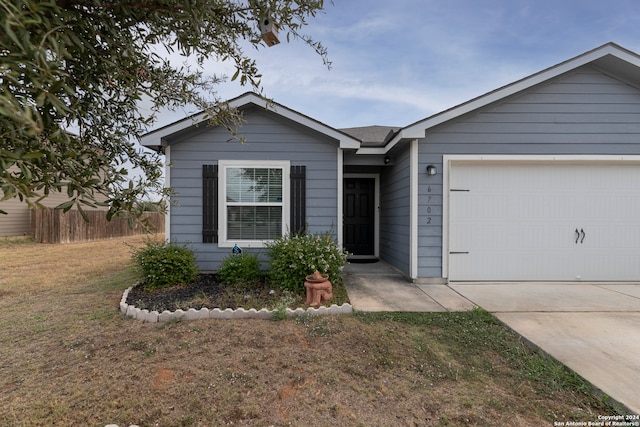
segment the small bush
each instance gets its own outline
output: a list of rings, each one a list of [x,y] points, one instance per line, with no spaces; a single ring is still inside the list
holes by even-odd
[[[286,290],[282,293],[280,301],[275,309],[272,314],[272,320],[277,321],[285,320],[287,317],[286,309],[290,307],[297,299],[288,291]]]
[[[267,244],[271,264],[270,279],[275,286],[295,292],[305,292],[304,283],[306,275],[313,274],[316,270],[321,273],[329,275],[329,280],[336,283],[341,281],[341,272],[346,262],[347,252],[340,250],[336,240],[328,232],[320,234],[287,234],[281,238]]]
[[[220,282],[230,285],[244,285],[256,283],[260,277],[260,267],[257,255],[241,254],[232,254],[225,258],[222,262],[220,267],[217,272]]]
[[[175,285],[186,284],[192,282],[197,278],[199,271],[195,261],[195,257],[192,251],[185,247],[174,244],[164,242],[162,243],[148,243],[145,248],[134,251],[133,257],[137,265],[138,272],[142,277],[143,286],[145,290],[149,291]]]

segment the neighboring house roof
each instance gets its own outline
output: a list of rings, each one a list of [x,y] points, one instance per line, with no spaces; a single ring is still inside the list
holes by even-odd
[[[594,66],[602,72],[613,76],[632,86],[640,88],[640,56],[614,43],[607,43],[595,49],[512,83],[485,94],[454,107],[402,128],[384,148],[363,148],[357,153],[368,154],[381,154],[387,152],[402,140],[424,138],[427,130],[443,123],[460,117],[468,113],[524,91],[534,86],[545,82],[586,65]]]
[[[339,129],[341,131],[350,135],[362,141],[362,147],[381,147],[385,145],[389,142],[401,127],[378,126],[374,125],[375,126],[356,127]]]
[[[361,145],[361,141],[346,133],[331,127],[312,118],[275,102],[266,100],[253,92],[248,92],[227,102],[231,108],[244,109],[252,105],[262,108],[327,136],[338,141],[340,148],[358,149]],[[167,145],[166,138],[179,132],[184,131],[199,123],[206,122],[206,117],[205,113],[198,113],[191,116],[150,132],[142,136],[141,141],[142,145],[158,151]]]

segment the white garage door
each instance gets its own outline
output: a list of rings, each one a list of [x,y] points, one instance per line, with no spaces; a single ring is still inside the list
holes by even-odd
[[[509,281],[532,280],[566,281],[571,280],[598,281],[640,281],[640,166],[626,163],[547,163],[461,162],[451,164],[449,179],[449,280],[482,280]]]

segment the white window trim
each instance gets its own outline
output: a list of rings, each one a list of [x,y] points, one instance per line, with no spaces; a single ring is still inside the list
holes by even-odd
[[[265,161],[243,160],[221,160],[218,162],[219,168],[219,199],[218,201],[219,233],[218,247],[232,247],[237,244],[239,246],[245,248],[261,248],[265,247],[265,241],[261,240],[229,240],[227,234],[227,214],[226,191],[226,170],[229,168],[278,168],[282,169],[283,176],[282,189],[282,228],[281,235],[285,235],[290,225],[290,161]]]

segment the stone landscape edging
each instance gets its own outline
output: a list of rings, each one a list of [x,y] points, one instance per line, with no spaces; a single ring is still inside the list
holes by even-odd
[[[133,305],[129,305],[126,301],[129,293],[135,286],[131,286],[124,291],[120,304],[120,311],[124,314],[135,319],[145,321],[152,323],[182,320],[213,319],[262,319],[269,320],[273,318],[273,313],[277,310],[269,310],[265,308],[258,310],[252,308],[248,310],[241,308],[233,310],[229,308],[222,310],[218,308],[210,309],[205,307],[198,310],[191,308],[186,311],[180,309],[173,311],[166,310],[161,312],[138,308]],[[315,308],[311,307],[306,309],[300,308],[293,309],[287,308],[285,313],[287,317],[292,317],[304,315],[326,315],[349,314],[353,312],[351,304],[346,303],[339,306],[333,303],[330,307],[322,306]]]

